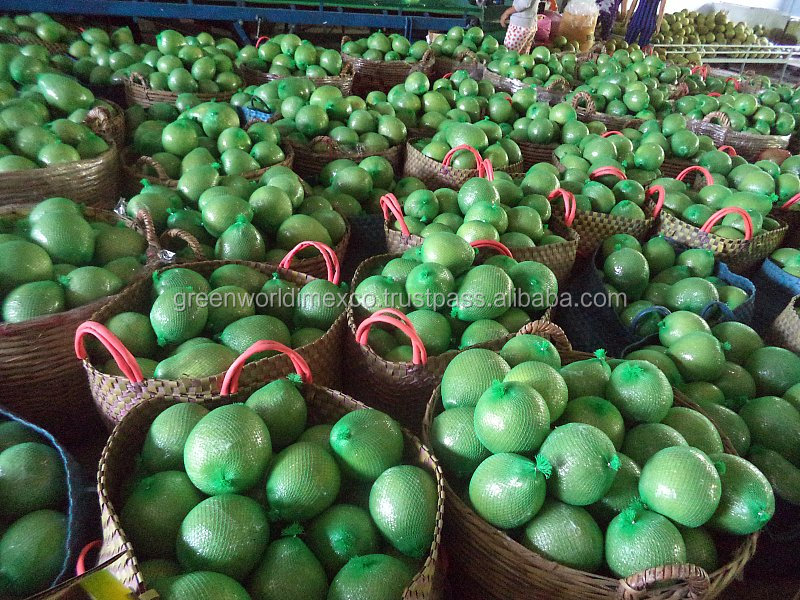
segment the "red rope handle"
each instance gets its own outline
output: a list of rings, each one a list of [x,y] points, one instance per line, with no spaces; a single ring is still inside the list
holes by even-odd
[[[740,91],[741,84],[741,80],[739,78],[730,76],[725,79],[725,83],[727,83],[733,81],[734,83],[734,87],[736,91]]]
[[[488,248],[496,250],[501,254],[508,257],[513,257],[511,252],[508,247],[500,242],[494,240],[490,240],[476,240],[470,243],[472,247],[477,249],[484,248]]]
[[[493,182],[494,180],[494,168],[489,158],[483,160],[483,170],[484,176],[488,181]]]
[[[86,571],[86,558],[91,551],[102,546],[102,540],[93,540],[86,545],[80,552],[76,562],[76,576],[82,576]]]
[[[410,231],[405,221],[401,206],[395,195],[390,193],[380,197],[380,205],[382,209],[385,223],[389,221],[389,213],[392,213],[400,226],[401,232],[404,236],[410,236]]]
[[[453,155],[460,150],[467,150],[471,152],[476,159],[479,178],[484,176],[484,170],[483,159],[479,152],[474,148],[466,144],[462,144],[450,150],[445,156],[443,162],[443,167],[449,168]]]
[[[783,210],[789,210],[790,207],[800,201],[800,193],[798,193],[783,204],[780,208]]]
[[[709,72],[708,65],[699,65],[691,68],[690,74],[699,74],[702,80],[705,81],[707,77]]]
[[[718,148],[718,151],[719,150],[726,153],[731,157],[733,157],[737,156],[737,152],[735,148],[729,145],[723,145]]]
[[[654,193],[658,195],[658,197],[655,206],[652,213],[654,218],[659,215],[663,207],[665,200],[666,195],[666,191],[664,187],[659,185],[649,187],[646,191],[646,198],[650,199]]]
[[[357,343],[367,346],[368,342],[368,336],[373,324],[378,323],[383,323],[391,325],[403,332],[410,339],[413,353],[412,362],[416,365],[422,365],[426,364],[428,359],[427,352],[424,345],[415,328],[407,318],[401,319],[396,317],[396,312],[384,309],[375,312],[361,323],[357,329],[355,338]]]
[[[450,72],[446,72],[442,77],[444,79],[449,79],[452,75],[454,73]]]
[[[295,370],[302,379],[304,383],[313,383],[313,378],[309,366],[303,357],[294,350],[278,342],[270,340],[261,340],[256,342],[251,346],[234,361],[229,368],[224,377],[220,392],[221,396],[226,396],[234,394],[238,391],[240,375],[247,360],[254,355],[266,351],[276,351],[287,355],[291,361]]]
[[[262,42],[270,40],[270,36],[261,36],[256,40],[255,47],[258,48]]]
[[[79,360],[86,360],[88,356],[85,346],[84,338],[88,333],[98,339],[109,352],[126,378],[135,383],[141,383],[144,379],[141,369],[133,356],[116,335],[115,335],[102,324],[92,321],[86,321],[77,327],[74,340],[74,350]]]
[[[624,135],[621,131],[615,130],[609,130],[600,135],[602,136],[600,137],[606,138],[611,136],[612,135],[619,135],[624,137]]]
[[[715,92],[710,92],[709,91],[708,96],[713,97],[720,97],[722,93],[718,92],[714,91]]]
[[[559,195],[563,197],[565,208],[565,223],[567,227],[571,227],[575,219],[577,207],[574,194],[562,188],[558,188],[548,195],[548,200],[552,201],[554,199]]]
[[[594,180],[599,177],[606,175],[613,175],[617,177],[621,180],[625,180],[628,178],[626,176],[619,168],[611,166],[607,166],[603,167],[600,167],[596,169],[589,174],[590,179]]]
[[[709,170],[704,167],[697,165],[692,165],[682,170],[676,177],[677,180],[683,182],[686,176],[691,173],[696,171],[701,173],[705,177],[707,185],[713,185],[714,181],[712,176]]]
[[[724,217],[729,214],[737,214],[743,217],[745,229],[745,240],[752,240],[753,231],[752,220],[750,216],[744,209],[737,207],[726,207],[714,213],[703,226],[700,230],[706,233],[710,233],[712,227]]]
[[[314,241],[302,241],[286,254],[279,264],[279,268],[290,269],[293,257],[299,252],[307,248],[312,247],[317,248],[325,261],[327,270],[327,280],[335,285],[339,285],[341,278],[339,261],[335,253],[330,247],[323,243]]]

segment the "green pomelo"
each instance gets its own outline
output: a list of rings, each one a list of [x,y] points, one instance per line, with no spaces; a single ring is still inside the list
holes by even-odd
[[[638,485],[641,469],[636,462],[624,454],[618,453],[620,461],[620,467],[608,492],[594,504],[588,507],[589,512],[601,523],[606,524],[628,507],[638,498]]]
[[[497,381],[490,386],[479,399],[475,409],[474,422],[476,435],[482,444],[492,453],[513,452],[524,455],[533,455],[550,431],[550,415],[546,402],[533,386],[519,381]]]
[[[504,380],[506,382],[517,382],[529,385],[541,395],[547,405],[550,421],[553,422],[560,418],[566,407],[569,394],[567,385],[563,377],[553,367],[541,362],[528,361],[519,364],[509,371]]]
[[[744,365],[755,381],[759,395],[774,395],[781,396],[790,388],[800,382],[800,356],[787,349],[771,346],[766,346],[755,351],[750,355]]]
[[[800,414],[789,401],[773,396],[764,396],[747,401],[739,412],[739,416],[744,420],[750,432],[752,443],[778,452],[788,460],[796,465],[800,466]]]
[[[25,442],[9,447],[0,454],[0,515],[7,520],[16,519],[28,513],[47,508],[59,508],[66,500],[66,473],[63,461],[56,450],[49,445],[37,442]]]
[[[5,421],[0,423],[0,453],[10,447],[19,444],[27,442],[41,442],[42,438],[32,429],[16,421]]]
[[[157,339],[147,316],[136,312],[123,312],[109,319],[105,324],[108,329],[117,336],[126,348],[135,356],[154,356],[157,349]]]
[[[625,358],[629,360],[645,361],[650,363],[657,367],[664,373],[671,385],[675,386],[682,382],[682,378],[677,368],[670,358],[665,353],[650,349],[640,349],[627,354]]]
[[[179,403],[168,408],[157,416],[152,422],[142,447],[141,456],[141,463],[144,470],[151,473],[184,469],[184,447],[189,434],[195,426],[208,412],[206,408],[194,403]]]
[[[328,584],[325,572],[320,562],[304,541],[296,537],[286,537],[274,541],[268,546],[261,561],[251,575],[247,590],[253,600],[325,600]],[[309,538],[313,539],[313,534],[309,533]]]
[[[424,241],[421,248],[421,261],[425,263],[438,263],[448,269],[454,276],[458,276],[472,265],[475,255],[475,251],[466,240],[453,233],[437,232],[427,237]]]
[[[351,559],[339,572],[332,581],[328,591],[327,600],[350,600],[358,598],[381,600],[390,600],[401,597],[415,575],[415,571],[403,561],[397,558],[383,554],[370,554]]]
[[[686,311],[676,311],[664,318],[659,325],[659,339],[662,344],[667,347],[691,333],[698,332],[710,333],[710,329],[706,321],[696,314]]]
[[[448,475],[461,479],[471,476],[479,464],[490,455],[489,450],[482,444],[475,431],[474,424],[474,418],[475,408],[468,406],[453,407],[441,413],[434,418],[431,427],[431,444],[435,454]]]
[[[189,302],[194,293],[203,293],[188,287],[175,288],[166,289],[156,298],[150,312],[150,321],[153,330],[156,334],[159,345],[178,344],[198,336],[205,328],[208,315],[208,308],[199,306],[197,302]]]
[[[158,379],[175,381],[183,379],[200,379],[225,373],[237,357],[236,353],[225,346],[211,342],[207,342],[191,346],[159,362],[155,368],[153,376]]]
[[[704,527],[694,528],[679,527],[686,549],[686,559],[688,564],[692,564],[700,567],[708,573],[716,571],[718,567],[718,558],[716,546],[713,538]]]
[[[541,362],[557,369],[561,369],[561,359],[556,348],[549,340],[537,335],[525,334],[518,335],[508,341],[500,351],[500,355],[512,368],[521,363],[530,361]]]
[[[405,280],[405,287],[411,306],[418,309],[439,310],[445,306],[448,295],[455,290],[455,283],[452,273],[441,264],[425,262],[414,266],[408,274]]]
[[[326,510],[311,522],[306,533],[306,539],[309,547],[318,558],[331,578],[352,558],[376,552],[379,548],[379,533],[368,512],[360,507],[347,504],[337,504]]]
[[[778,453],[770,449],[755,445],[750,450],[747,459],[763,473],[772,487],[775,494],[785,501],[795,505],[800,504],[800,469],[791,463]]]
[[[570,400],[584,396],[595,396],[604,397],[606,387],[611,375],[611,369],[605,358],[605,351],[599,350],[596,357],[570,363],[561,367],[560,374],[567,384]]]
[[[725,354],[727,360],[741,365],[745,363],[748,357],[756,351],[764,346],[764,342],[755,330],[745,324],[734,321],[728,321],[717,324],[713,327],[711,331],[714,336],[722,343]],[[729,348],[725,346],[726,342],[729,346]]]
[[[282,378],[271,382],[255,391],[244,404],[259,415],[267,426],[269,431],[273,449],[279,450],[296,441],[300,434],[305,430],[307,415],[306,401],[293,382],[286,378]]]
[[[23,284],[13,289],[4,299],[2,305],[2,320],[8,323],[20,323],[34,318],[56,314],[66,310],[66,300],[63,287],[59,283],[52,281],[37,281]]]
[[[717,468],[722,484],[722,495],[718,508],[709,522],[709,527],[735,535],[748,535],[761,529],[773,516],[775,509],[775,502],[772,488],[766,477],[752,464],[741,457],[720,453],[709,456]]]
[[[86,265],[91,262],[95,251],[95,233],[88,222],[81,216],[67,213],[45,213],[32,226],[30,232],[30,239],[46,250],[55,262],[72,264],[78,266]]]
[[[462,406],[476,406],[478,401],[481,396],[495,380],[502,380],[510,370],[509,365],[495,352],[485,349],[470,349],[462,352],[455,357],[446,368],[442,378],[441,389],[442,404],[447,409]]]
[[[595,396],[586,396],[573,399],[567,403],[564,412],[559,419],[559,425],[574,422],[592,425],[605,433],[613,443],[615,448],[619,450],[622,446],[623,439],[625,435],[625,426],[622,415],[616,407],[605,399]]]
[[[740,456],[745,456],[750,448],[751,439],[750,432],[744,420],[735,412],[719,403],[713,401],[702,399],[693,400],[708,416],[719,430],[723,434],[728,438]]]
[[[709,333],[701,332],[694,332],[686,335],[674,342],[669,346],[667,354],[673,360],[686,381],[714,381],[722,374],[725,364],[725,358],[722,346],[718,340]]]
[[[162,600],[182,600],[190,598],[194,600],[249,600],[249,596],[243,587],[234,579],[220,573],[209,571],[197,571],[172,578],[166,578],[158,590]]]
[[[77,268],[61,278],[59,282],[64,286],[65,299],[68,307],[73,308],[85,305],[117,293],[123,286],[122,280],[111,272],[101,267],[86,266]]]
[[[689,445],[703,451],[709,455],[723,452],[723,445],[721,437],[714,424],[705,416],[692,408],[682,407],[672,407],[661,422],[677,431],[686,441]]]
[[[372,409],[364,409],[351,412],[339,419],[331,431],[330,444],[344,472],[351,476],[364,481],[373,481],[387,469],[401,463],[404,443],[402,432],[398,423],[383,412]]]
[[[287,326],[282,321],[267,315],[255,315],[239,319],[227,326],[219,337],[221,342],[238,354],[242,354],[255,343],[262,340],[272,340],[288,346],[291,341],[291,337]],[[275,355],[273,351],[256,353],[248,361],[252,362]]]
[[[681,434],[670,426],[660,423],[644,423],[633,427],[627,432],[621,450],[640,466],[644,466],[653,455],[667,447],[678,446],[687,446],[688,444]]]
[[[664,374],[654,365],[645,361],[625,361],[614,369],[612,373],[604,394],[609,401],[616,406],[625,418],[638,422],[657,422],[662,420],[672,405],[673,401],[673,393],[669,382]]]
[[[50,587],[62,571],[66,560],[68,529],[66,515],[52,510],[41,510],[29,513],[11,524],[5,531],[0,539],[0,595],[12,598],[16,597],[25,598]]]

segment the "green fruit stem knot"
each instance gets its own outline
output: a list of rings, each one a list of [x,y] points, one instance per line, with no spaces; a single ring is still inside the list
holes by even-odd
[[[281,537],[298,537],[304,533],[304,528],[301,524],[296,522],[289,525],[283,529],[281,533]]]
[[[621,519],[631,524],[635,524],[638,517],[641,512],[646,509],[645,504],[638,498],[633,500],[629,506],[621,512]]]
[[[302,376],[296,373],[291,373],[287,375],[286,379],[293,383],[298,389],[303,382]]]
[[[620,163],[623,168],[627,168],[628,166],[628,161],[626,160],[622,160]]]
[[[638,365],[629,363],[625,365],[623,370],[622,379],[628,382],[634,382],[640,379],[644,372],[644,370]]]
[[[721,476],[725,476],[727,469],[727,464],[722,461],[715,461],[713,464],[717,471]]]
[[[721,344],[723,350],[726,351],[726,352],[731,350],[732,349],[732,345],[727,341],[726,341]]]
[[[70,279],[68,274],[64,274],[66,275],[61,275],[57,278],[57,282],[61,285],[65,287],[69,286]]]
[[[236,218],[235,223],[238,224],[242,224],[249,223],[249,221],[245,215],[241,214],[239,214]]]
[[[770,194],[769,197],[773,204],[777,203],[779,201],[779,197],[777,194],[773,193],[774,194]]]
[[[497,396],[502,397],[506,395],[508,388],[502,380],[494,379],[490,387],[491,391]]]
[[[595,357],[603,362],[606,362],[607,358],[607,353],[605,349],[596,349],[594,353]]]
[[[339,430],[335,435],[335,441],[345,441],[349,440],[352,436],[352,432],[348,426],[342,426]]]
[[[221,164],[217,162],[215,162],[210,165],[210,166],[216,170],[218,170],[221,166]]]
[[[541,473],[546,479],[550,478],[552,474],[552,466],[548,459],[542,454],[538,454],[535,458],[535,462],[537,471]]]
[[[614,455],[608,463],[608,466],[614,471],[618,471],[621,465],[620,459],[619,458],[617,454],[614,454]]]
[[[273,280],[280,280],[280,274],[277,272],[273,272],[272,277]]]
[[[151,186],[151,184],[146,178],[142,178],[140,181],[140,184],[145,188],[147,188]]]
[[[455,304],[451,309],[450,316],[454,318],[458,318],[459,310],[458,312],[458,308]]]

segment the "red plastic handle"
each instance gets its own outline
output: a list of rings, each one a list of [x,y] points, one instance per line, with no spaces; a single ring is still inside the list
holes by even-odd
[[[712,176],[709,170],[704,167],[697,165],[692,165],[685,168],[677,175],[676,179],[683,182],[686,176],[691,173],[696,171],[701,173],[705,177],[707,185],[713,185],[714,181]]]
[[[256,354],[266,351],[277,351],[287,355],[290,359],[296,371],[305,383],[312,383],[313,381],[310,368],[305,359],[294,350],[278,342],[270,340],[260,340],[252,345],[233,362],[226,373],[219,393],[223,396],[235,394],[238,390],[240,376],[247,359]]]
[[[663,207],[665,200],[666,194],[665,187],[658,185],[649,187],[646,191],[646,198],[650,199],[654,193],[658,195],[655,206],[652,213],[654,218],[659,215]]]
[[[323,243],[314,241],[305,241],[298,244],[286,254],[279,264],[279,267],[287,270],[291,268],[291,263],[294,256],[299,252],[309,247],[313,247],[319,250],[326,264],[328,281],[335,285],[339,285],[341,278],[339,261],[335,253],[330,247]]]
[[[412,362],[416,365],[422,365],[426,364],[428,359],[427,352],[424,345],[415,328],[407,318],[401,319],[396,317],[396,311],[392,310],[382,309],[374,313],[360,324],[356,332],[356,342],[362,345],[367,345],[369,332],[373,324],[378,323],[383,323],[391,325],[403,332],[410,339],[412,347]]]
[[[600,137],[606,138],[611,136],[612,135],[619,135],[624,137],[624,135],[621,131],[615,130],[609,130],[600,135],[602,136]]]
[[[84,336],[89,334],[97,338],[110,353],[125,377],[134,383],[141,383],[144,379],[141,369],[133,356],[116,335],[101,324],[93,321],[87,321],[79,325],[76,331],[74,341],[74,348],[77,358],[84,361],[88,356],[84,342]]]
[[[736,149],[729,145],[723,145],[718,148],[718,150],[727,153],[730,157],[734,157],[738,155]]]
[[[613,175],[617,177],[621,180],[626,180],[627,178],[625,174],[618,168],[611,166],[606,166],[604,167],[600,167],[591,172],[589,176],[592,180],[605,175]]]
[[[102,540],[93,540],[86,545],[80,552],[76,562],[76,576],[82,576],[86,571],[86,559],[89,553],[96,548],[100,548],[102,545]]]
[[[449,168],[453,155],[460,150],[466,150],[471,152],[476,159],[479,178],[484,176],[484,171],[483,158],[477,150],[469,145],[463,144],[451,149],[445,156],[442,163],[444,167]]]
[[[380,197],[380,204],[383,212],[384,220],[388,222],[390,212],[392,213],[397,221],[400,225],[401,233],[405,236],[410,236],[410,231],[405,221],[400,204],[396,197],[390,193]]]
[[[780,208],[783,210],[789,210],[790,207],[800,201],[800,193],[799,193],[794,196],[785,202]]]
[[[449,79],[452,75],[454,73],[450,72],[448,72],[443,75],[442,76],[443,79]]]
[[[494,182],[494,168],[489,158],[483,160],[483,176],[489,181]]]
[[[752,220],[750,216],[744,209],[737,207],[726,207],[714,213],[703,226],[700,230],[706,233],[710,233],[712,227],[724,217],[729,214],[738,214],[743,218],[745,229],[745,240],[752,240],[753,231]]]
[[[488,248],[496,250],[501,254],[512,258],[512,254],[508,247],[500,242],[494,240],[490,240],[477,240],[470,243],[472,247],[477,249],[484,248]]]
[[[727,83],[733,81],[734,83],[734,87],[736,91],[740,91],[741,84],[741,80],[739,78],[730,76],[725,79],[725,83]]]
[[[565,207],[565,223],[567,227],[571,227],[575,219],[577,207],[574,195],[569,191],[562,188],[558,188],[550,193],[547,199],[551,201],[560,195],[563,198]]]
[[[267,41],[271,38],[268,36],[261,36],[256,40],[255,47],[258,48],[262,42]]]
[[[700,75],[701,79],[705,80],[708,76],[709,70],[707,65],[699,65],[691,68],[690,74],[696,74],[696,73]]]
[[[709,91],[708,96],[713,97],[720,97],[722,93],[718,92],[714,91],[715,92],[710,92]]]

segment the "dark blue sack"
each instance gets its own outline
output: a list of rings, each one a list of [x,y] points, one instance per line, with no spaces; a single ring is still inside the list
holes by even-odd
[[[51,583],[51,587],[75,576],[76,562],[81,551],[88,542],[97,535],[99,516],[96,487],[92,478],[88,477],[84,470],[66,451],[49,432],[19,417],[0,405],[0,417],[16,422],[33,431],[58,452],[67,474],[66,481],[67,485],[68,505],[66,510],[67,518],[67,554],[59,576]]]
[[[268,121],[273,115],[270,113],[268,108],[262,104],[262,106],[256,106],[255,101],[258,100],[255,96],[251,101],[249,105],[239,107],[240,118],[243,128],[249,121]]]
[[[786,272],[772,260],[768,258],[763,262],[761,269],[752,277],[758,291],[754,314],[753,326],[760,335],[764,336],[774,321],[790,302],[794,296],[800,295],[800,278]]]

